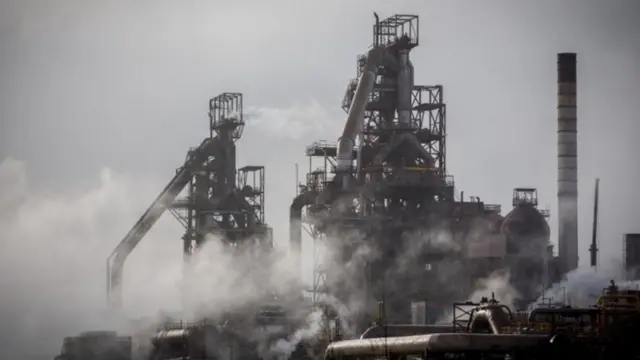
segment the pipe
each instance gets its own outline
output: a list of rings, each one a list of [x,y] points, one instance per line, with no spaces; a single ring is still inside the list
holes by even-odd
[[[390,354],[397,355],[422,355],[430,353],[454,353],[479,352],[506,353],[521,350],[533,350],[548,342],[548,336],[536,334],[480,334],[458,333],[441,333],[435,334],[420,335],[397,337],[348,340],[331,343],[326,350],[324,360],[334,360],[346,357],[369,357],[386,356]]]
[[[290,255],[292,258],[292,268],[295,273],[301,273],[301,250],[302,228],[302,209],[306,206],[313,204],[316,197],[314,193],[308,192],[303,192],[294,198],[290,207],[289,241]]]
[[[379,37],[378,35],[380,31],[379,28],[379,17],[377,13],[375,11],[374,14],[375,21],[374,38],[374,46],[378,46],[379,44]]]
[[[348,171],[352,163],[352,154],[357,135],[361,132],[363,127],[364,113],[368,102],[369,96],[373,89],[376,77],[377,68],[381,60],[385,48],[375,47],[367,53],[364,67],[356,88],[354,96],[350,106],[342,135],[338,141],[336,170],[341,171]]]
[[[412,103],[411,95],[413,88],[413,66],[409,58],[409,49],[403,49],[399,51],[399,69],[397,77],[397,102],[398,106],[397,110],[398,114],[398,121],[401,128],[408,128],[411,124],[411,113]]]
[[[451,333],[455,331],[450,324],[444,325],[423,325],[401,324],[381,326],[379,325],[373,326],[365,330],[360,337],[360,339],[367,339],[385,337],[395,337],[441,333]]]
[[[557,104],[558,172],[557,176],[558,186],[559,235],[558,239],[559,247],[559,254],[564,274],[578,268],[578,218],[577,135],[576,82],[577,76],[576,53],[559,53],[557,57],[557,81],[558,95]]]
[[[222,347],[227,348],[228,344],[224,343],[222,335],[214,326],[195,326],[186,328],[166,330],[158,332],[151,340],[153,347],[153,353],[159,358],[181,359],[186,358],[195,359],[214,358],[213,355],[218,355],[217,350]]]
[[[203,141],[199,147],[189,152],[185,163],[176,173],[172,179],[134,225],[116,247],[107,259],[107,301],[112,310],[118,310],[122,304],[122,284],[123,270],[126,259],[150,229],[157,221],[168,207],[169,207],[191,178],[194,168],[201,166],[206,160],[218,143],[220,139],[216,138],[208,138]]]
[[[185,329],[176,329],[160,331],[151,339],[151,343],[155,346],[160,346],[164,344],[175,344],[180,345],[188,341],[189,336],[193,334],[193,328],[187,328]]]

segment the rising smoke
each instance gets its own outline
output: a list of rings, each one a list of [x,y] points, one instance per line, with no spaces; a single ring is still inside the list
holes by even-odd
[[[279,339],[269,348],[270,352],[275,355],[277,360],[288,360],[292,354],[296,349],[297,345],[302,341],[308,340],[312,339],[320,334],[322,330],[323,313],[319,310],[316,310],[309,314],[304,321],[304,325],[287,338]]]
[[[514,301],[519,295],[516,289],[513,288],[510,283],[510,271],[503,269],[494,272],[487,277],[478,280],[474,292],[469,296],[469,300],[477,302],[484,298],[491,298],[493,297],[501,303],[510,307],[513,307]]]
[[[518,298],[519,294],[515,288],[511,285],[510,280],[511,275],[508,269],[501,269],[491,273],[489,276],[476,280],[474,287],[474,291],[468,296],[467,300],[477,303],[481,301],[484,298],[489,299],[493,298],[503,304],[513,309],[514,300]],[[435,323],[451,323],[453,320],[453,311],[446,311]],[[461,299],[460,301],[465,301]]]
[[[2,296],[0,310],[4,322],[0,331],[0,342],[7,357],[30,358],[48,358],[60,348],[62,337],[88,330],[118,327],[125,332],[147,328],[150,334],[164,317],[180,316],[183,265],[180,240],[182,229],[173,222],[160,222],[131,257],[125,268],[125,306],[131,318],[145,318],[127,326],[110,323],[105,315],[105,257],[130,226],[155,195],[161,183],[137,180],[116,174],[106,169],[101,172],[98,185],[80,196],[65,196],[31,188],[28,183],[25,164],[12,159],[6,159],[0,165],[0,287]],[[259,292],[267,284],[277,290],[286,290],[292,281],[286,257],[266,265],[265,278],[253,283],[241,281],[256,265],[254,261],[231,262],[216,241],[207,244],[193,260],[190,270],[197,285],[186,286],[193,291],[193,312],[186,317],[194,319],[231,305],[238,306],[257,300]],[[567,276],[567,281],[552,288],[545,296],[558,300],[566,296],[568,303],[575,305],[589,303],[612,278],[621,279],[620,264],[606,263],[595,273],[588,269],[579,269]],[[358,232],[340,235],[341,239],[355,245],[355,253],[337,273],[352,280],[362,262],[380,257],[380,250],[373,247]],[[502,270],[477,283],[477,291],[468,298],[476,301],[494,291],[501,302],[508,304],[515,295],[509,284],[509,273]],[[412,235],[414,246],[430,243],[444,249],[455,247],[447,233],[426,233],[422,231]],[[271,349],[286,354],[294,343],[314,332],[315,322],[311,322]],[[344,318],[363,305],[355,297],[345,303],[329,298],[328,302],[333,304]],[[401,258],[403,262],[416,252],[412,247]],[[149,341],[146,333],[139,341]],[[401,262],[396,265],[400,268],[407,265]]]
[[[6,159],[0,165],[0,294],[0,316],[3,320],[0,332],[0,343],[5,351],[2,357],[30,359],[50,358],[62,345],[62,337],[93,329],[103,329],[107,326],[105,314],[105,257],[139,210],[153,195],[144,183],[114,174],[106,168],[101,172],[98,185],[81,195],[67,196],[31,188],[27,182],[25,164],[12,159]],[[136,254],[136,264],[145,263],[149,266],[128,267],[128,299],[135,299],[131,305],[143,315],[153,316],[159,308],[175,306],[177,298],[173,296],[176,277],[170,276],[174,263],[161,246]],[[172,235],[180,236],[176,229],[162,226],[154,234],[158,242],[166,244]]]
[[[0,163],[0,286],[2,296],[0,314],[3,320],[0,330],[0,343],[3,347],[3,357],[27,359],[50,358],[59,351],[63,337],[90,330],[116,329],[126,334],[139,333],[138,341],[147,342],[158,325],[168,318],[193,320],[252,305],[269,291],[285,293],[300,287],[293,279],[288,257],[276,255],[260,263],[254,253],[231,258],[229,249],[222,248],[217,241],[209,241],[192,260],[189,268],[183,269],[180,237],[182,230],[175,222],[160,222],[130,257],[125,267],[124,304],[128,322],[115,322],[105,314],[106,256],[135,219],[154,197],[161,186],[115,174],[106,169],[101,172],[99,184],[81,196],[64,196],[28,187],[25,164],[11,158]],[[301,330],[275,348],[283,352],[315,331],[314,323],[300,325]],[[189,296],[188,313],[181,315],[183,288]],[[182,270],[190,273],[189,282],[182,283]]]
[[[611,260],[596,268],[587,266],[581,267],[567,274],[564,280],[554,285],[549,289],[533,304],[531,304],[532,307],[547,303],[567,305],[575,307],[588,307],[594,305],[598,296],[602,294],[603,289],[609,286],[612,280],[622,288],[631,288],[636,289],[640,286],[640,282],[634,281],[624,281],[625,275],[622,264],[618,261]]]

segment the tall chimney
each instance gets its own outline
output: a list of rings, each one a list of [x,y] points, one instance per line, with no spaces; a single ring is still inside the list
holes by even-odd
[[[563,272],[566,273],[578,268],[578,205],[577,170],[577,129],[576,84],[577,75],[576,66],[576,53],[559,53],[557,57],[558,76],[557,80],[558,94],[558,105],[557,109],[558,123],[558,179],[559,255]]]

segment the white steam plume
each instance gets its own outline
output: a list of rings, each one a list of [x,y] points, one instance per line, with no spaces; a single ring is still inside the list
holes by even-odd
[[[106,316],[106,257],[163,186],[162,182],[138,181],[103,169],[98,185],[82,194],[69,196],[31,188],[26,181],[26,166],[18,160],[6,159],[0,165],[0,303],[0,315],[3,319],[0,331],[0,343],[3,347],[3,358],[49,359],[60,350],[63,337],[89,330],[113,329],[117,325],[109,322]],[[124,307],[130,319],[142,319],[117,327],[125,334],[146,329],[145,333],[139,336],[140,341],[147,344],[154,328],[170,314],[174,314],[181,309],[182,270],[181,237],[183,229],[171,218],[161,220],[129,258],[124,270]],[[260,264],[250,254],[231,260],[228,249],[224,249],[215,241],[211,241],[195,256],[189,269],[191,276],[185,285],[190,295],[191,319],[248,306],[268,290],[278,291],[297,290],[298,284],[292,282],[287,257]]]
[[[312,343],[315,337],[321,333],[322,327],[323,314],[321,310],[316,310],[308,315],[305,320],[304,325],[287,338],[277,340],[270,348],[272,354],[274,354],[276,360],[288,360],[300,343],[304,341]]]
[[[554,285],[543,294],[531,307],[550,302],[552,303],[569,305],[575,307],[588,307],[594,305],[598,296],[602,294],[603,289],[609,286],[611,279],[622,288],[631,288],[635,289],[640,286],[640,282],[636,281],[629,282],[620,280],[624,278],[621,263],[615,261],[609,261],[596,268],[585,266],[568,273],[565,280]]]
[[[62,345],[62,337],[91,329],[104,329],[106,325],[104,315],[106,291],[105,265],[107,256],[135,217],[135,212],[143,208],[145,203],[154,196],[147,188],[153,188],[147,184],[112,174],[107,168],[101,172],[98,185],[81,195],[67,196],[29,187],[26,178],[26,166],[12,158],[0,162],[0,292],[2,296],[0,311],[2,319],[0,343],[3,347],[3,357],[28,359],[50,358]],[[147,252],[141,266],[128,266],[125,271],[131,276],[128,296],[135,298],[136,309],[143,310],[142,315],[151,315],[160,307],[171,307],[178,299],[171,286],[154,290],[157,284],[171,285],[171,278],[167,279],[152,273],[156,270],[173,266],[162,251],[168,244],[162,240],[181,234],[170,227],[160,226],[162,237],[154,239],[166,246],[154,247],[155,251]]]
[[[357,230],[344,231],[339,234],[332,234],[327,236],[321,245],[323,268],[326,272],[327,277],[330,284],[338,284],[349,287],[338,291],[343,292],[347,297],[343,299],[338,299],[333,295],[325,294],[322,300],[334,309],[340,318],[343,334],[348,337],[356,335],[356,324],[354,316],[363,312],[373,310],[363,301],[365,280],[364,265],[368,262],[379,258],[381,254],[374,244],[367,242],[363,235]],[[347,259],[342,257],[346,254],[351,254]]]
[[[224,246],[215,236],[209,236],[206,243],[193,256],[187,270],[188,277],[184,284],[185,293],[188,295],[187,306],[191,311],[185,315],[187,319],[194,321],[207,316],[215,316],[223,313],[240,309],[249,304],[258,304],[273,293],[284,294],[301,289],[300,285],[296,283],[287,257],[275,252],[269,257],[263,255],[267,252],[252,251]]]
[[[475,285],[475,289],[472,294],[469,295],[468,300],[477,303],[483,298],[491,299],[492,295],[494,295],[496,300],[512,309],[515,298],[516,300],[519,296],[518,292],[510,285],[510,272],[505,269],[492,272],[488,277],[479,279]],[[453,320],[453,313],[449,310],[444,316],[440,317],[437,323],[451,323]]]
[[[514,300],[519,296],[518,292],[510,285],[510,272],[506,270],[500,270],[494,272],[487,277],[477,281],[475,290],[469,297],[469,299],[475,302],[479,301],[483,297],[491,298],[492,293],[500,303],[510,307],[513,307]]]

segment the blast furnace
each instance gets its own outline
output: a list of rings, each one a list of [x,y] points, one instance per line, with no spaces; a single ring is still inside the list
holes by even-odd
[[[357,78],[349,82],[342,105],[347,114],[344,130],[336,145],[322,140],[306,148],[310,164],[307,176],[291,206],[290,245],[293,253],[300,254],[302,226],[307,226],[315,241],[326,246],[330,255],[316,266],[313,292],[316,299],[329,295],[351,308],[355,327],[361,330],[370,323],[379,301],[384,300],[388,323],[410,323],[412,305],[423,304],[425,317],[433,321],[456,300],[466,300],[481,279],[497,272],[510,273],[510,282],[521,293],[516,300],[523,303],[536,298],[543,279],[528,277],[528,270],[543,274],[549,234],[544,212],[538,210],[536,189],[515,189],[513,211],[506,220],[500,214],[501,206],[485,203],[477,197],[466,198],[455,189],[453,176],[447,172],[446,151],[446,107],[442,85],[418,85],[414,83],[414,65],[410,58],[411,51],[419,45],[419,18],[415,15],[396,15],[380,21],[376,15],[372,48],[357,59]],[[414,310],[413,321],[428,321],[416,318]],[[319,158],[322,164],[319,168],[315,167]]]

